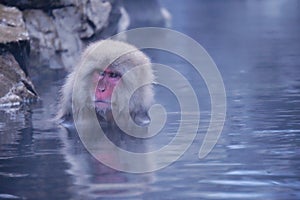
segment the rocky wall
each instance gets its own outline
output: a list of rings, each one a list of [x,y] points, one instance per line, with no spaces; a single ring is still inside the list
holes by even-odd
[[[0,54],[1,58],[0,85],[0,98],[11,99],[6,96],[20,81],[25,85],[24,90],[29,90],[18,94],[20,98],[14,98],[23,100],[28,97],[27,93],[37,96],[33,86],[29,80],[28,75],[35,76],[45,75],[50,69],[63,69],[69,72],[77,62],[83,49],[90,43],[96,40],[104,39],[128,28],[144,26],[166,26],[169,19],[168,13],[160,7],[158,0],[56,0],[0,0]],[[24,75],[20,75],[18,79],[12,79],[13,84],[4,84],[8,81],[4,75],[8,73],[6,68],[10,68],[16,70],[15,74],[19,74],[17,69],[22,68]]]
[[[119,1],[111,0],[104,1],[96,0],[55,0],[51,1],[45,0],[0,0],[0,87],[0,106],[5,105],[16,104],[29,99],[37,98],[37,94],[28,76],[28,68],[32,72],[31,75],[37,76],[43,74],[48,68],[69,70],[77,63],[81,51],[89,43],[98,39],[102,39],[119,32],[119,20],[121,16]],[[14,76],[6,76],[14,73]]]
[[[6,7],[0,4],[0,107],[18,105],[22,102],[27,101],[31,101],[36,100],[38,96],[35,90],[33,85],[28,77],[27,70],[27,61],[29,53],[30,44],[29,43],[30,38],[25,26],[22,16],[22,14],[17,8],[11,7]]]

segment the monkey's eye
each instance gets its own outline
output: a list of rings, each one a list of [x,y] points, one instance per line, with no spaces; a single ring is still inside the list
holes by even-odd
[[[99,76],[100,76],[104,77],[106,73],[104,72],[106,71],[99,71]]]
[[[109,78],[117,78],[121,77],[121,74],[116,72],[111,72],[109,73],[108,74]]]

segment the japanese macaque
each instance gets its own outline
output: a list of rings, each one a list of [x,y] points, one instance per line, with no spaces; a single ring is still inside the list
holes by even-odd
[[[154,81],[154,77],[152,67],[149,58],[135,47],[124,42],[111,40],[103,40],[98,42],[91,44],[83,53],[80,61],[67,78],[62,90],[62,95],[58,117],[59,119],[68,120],[73,118],[83,110],[90,112],[96,112],[98,118],[109,122],[113,121],[112,110],[112,105],[119,116],[118,117],[129,111],[130,116],[137,125],[144,126],[150,123],[150,119],[148,115],[148,110],[152,104],[154,95],[151,83]],[[139,88],[132,93],[132,88]],[[119,90],[114,91],[117,85]],[[143,84],[146,82],[151,84]],[[112,99],[113,91],[114,94]]]

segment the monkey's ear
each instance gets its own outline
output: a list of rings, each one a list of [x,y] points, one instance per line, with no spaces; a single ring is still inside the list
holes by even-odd
[[[132,112],[131,116],[133,120],[137,125],[141,126],[145,127],[143,126],[148,126],[150,124],[151,120],[147,112],[148,111],[139,111],[141,112],[133,113]]]

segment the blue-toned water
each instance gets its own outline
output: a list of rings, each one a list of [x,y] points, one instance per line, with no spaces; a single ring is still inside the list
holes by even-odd
[[[164,169],[144,174],[135,174],[117,171],[103,165],[90,155],[82,145],[76,133],[58,126],[50,120],[55,115],[59,89],[63,79],[49,77],[39,81],[36,85],[42,100],[34,105],[26,106],[17,111],[11,110],[0,111],[0,199],[231,199],[300,199],[300,193],[300,11],[300,4],[298,0],[278,1],[243,0],[190,0],[182,1],[162,0],[162,4],[172,13],[172,28],[190,36],[204,47],[216,63],[223,78],[227,96],[227,114],[224,128],[217,144],[207,157],[199,159],[198,155],[210,118],[210,101],[207,88],[203,80],[195,74],[194,69],[182,59],[161,51],[147,51],[154,62],[166,64],[177,70],[189,80],[196,91],[201,111],[200,126],[196,137],[193,143],[180,159]],[[153,142],[145,145],[151,149],[159,148],[170,142],[176,134],[180,120],[178,103],[172,94],[161,87],[156,86],[157,101],[166,107],[169,114],[166,126]],[[136,163],[129,163],[149,166],[168,158],[154,157]],[[107,153],[107,157],[114,159],[115,155]],[[171,75],[165,79],[172,79]]]

